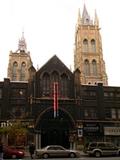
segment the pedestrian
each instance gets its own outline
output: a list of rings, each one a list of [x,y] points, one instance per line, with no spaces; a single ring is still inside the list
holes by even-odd
[[[3,144],[1,140],[0,141],[0,160],[3,160]]]
[[[35,147],[34,143],[31,143],[29,146],[29,151],[31,159],[33,159],[33,156],[35,151]]]

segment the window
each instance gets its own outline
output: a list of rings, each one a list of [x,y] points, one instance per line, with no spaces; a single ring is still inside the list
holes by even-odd
[[[116,92],[116,97],[120,97],[120,92],[118,92],[117,94]]]
[[[43,94],[42,92],[43,96],[49,96],[50,94],[50,77],[48,73],[44,73],[43,78],[42,76],[43,86]]]
[[[15,62],[13,64],[12,77],[13,82],[14,81],[17,80],[17,70],[18,64],[19,63]]]
[[[88,52],[88,41],[89,40],[85,39],[83,41],[83,52]]]
[[[93,75],[96,76],[97,76],[97,65],[96,60],[93,60],[92,63],[92,67]]]
[[[105,97],[113,97],[114,95],[114,93],[113,92],[109,92],[105,91],[104,94]]]
[[[111,119],[111,113],[109,108],[106,108],[105,111],[105,115],[106,119]]]
[[[25,80],[25,73],[26,63],[24,62],[22,62],[21,67],[21,75],[20,80],[23,81]]]
[[[96,51],[96,43],[94,39],[92,39],[91,42],[91,52],[95,53]]]
[[[98,147],[103,148],[105,148],[105,143],[98,143]]]
[[[84,62],[84,70],[85,76],[89,76],[90,74],[90,65],[88,60],[86,59]]]
[[[104,97],[108,97],[109,96],[108,92],[104,92]]]
[[[116,119],[117,117],[116,110],[117,109],[113,108],[111,110],[111,117],[112,119]]]
[[[51,79],[52,77],[52,82],[58,82],[59,80],[59,75],[57,71],[53,71],[55,72],[52,72]]]
[[[84,117],[87,119],[96,119],[97,118],[97,114],[95,109],[93,108],[88,109],[88,108],[84,110]]]
[[[117,110],[118,115],[118,119],[120,119],[120,109]]]
[[[59,87],[59,73],[57,71],[53,71],[51,75],[51,79],[52,91],[52,97],[54,94],[54,82],[58,82],[58,89]],[[59,92],[59,89],[58,90]],[[59,94],[59,93],[58,92],[58,94]]]
[[[66,74],[63,74],[61,77],[61,96],[64,97],[68,97],[68,78]]]
[[[12,118],[19,118],[17,117],[22,118],[25,116],[25,110],[24,106],[14,106],[11,111],[10,114]]]
[[[92,143],[91,142],[90,147],[94,147],[93,148],[97,146],[97,143]]]

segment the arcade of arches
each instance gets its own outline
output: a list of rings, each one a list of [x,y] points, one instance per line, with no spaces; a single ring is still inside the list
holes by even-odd
[[[36,135],[35,139],[36,143],[36,147],[39,148],[43,147],[47,145],[58,144],[56,145],[61,145],[67,148],[68,148],[72,147],[69,145],[73,145],[74,144],[70,144],[70,136],[71,130],[74,130],[75,126],[74,120],[72,118],[68,113],[62,110],[59,110],[58,117],[54,118],[53,112],[53,108],[49,108],[49,109],[39,116],[38,120],[37,118],[35,129]]]

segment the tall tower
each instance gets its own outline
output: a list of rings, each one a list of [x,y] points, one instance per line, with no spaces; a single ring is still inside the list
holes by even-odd
[[[103,59],[102,46],[102,44],[99,25],[99,20],[95,10],[95,14],[94,21],[91,19],[88,13],[85,4],[84,6],[82,16],[80,15],[80,11],[79,9],[78,15],[78,19],[76,29],[75,38],[75,42],[74,61],[74,70],[79,69],[81,73],[80,76],[81,84],[89,84],[94,85],[98,83],[103,83],[103,85],[108,85],[107,76],[105,67],[105,63]]]
[[[32,60],[31,62],[30,52],[27,52],[27,47],[26,42],[24,37],[24,33],[23,31],[21,39],[19,39],[18,46],[18,48],[16,52],[14,52],[10,51],[9,58],[8,71],[7,75],[9,79],[10,78],[11,81],[28,81],[30,75],[29,74],[29,70],[32,66]]]

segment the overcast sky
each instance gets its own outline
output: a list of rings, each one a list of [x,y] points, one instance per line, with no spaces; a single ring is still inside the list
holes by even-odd
[[[96,8],[101,30],[100,31],[102,37],[103,51],[103,57],[105,61],[106,66],[106,70],[108,77],[108,82],[110,86],[120,86],[120,39],[119,41],[120,33],[120,0],[0,0],[0,52],[1,56],[0,61],[0,81],[7,77],[7,71],[9,58],[9,54],[10,50],[15,51],[18,49],[18,41],[21,36],[24,29],[24,34],[27,44],[27,49],[30,53],[34,66],[37,70],[37,66],[41,67],[44,64],[55,54],[63,61],[68,68],[73,67],[74,50],[75,32],[75,26],[77,22],[78,11],[79,7],[82,15],[83,8],[84,2],[91,17],[94,17],[94,13]]]

